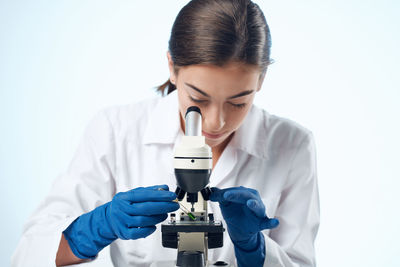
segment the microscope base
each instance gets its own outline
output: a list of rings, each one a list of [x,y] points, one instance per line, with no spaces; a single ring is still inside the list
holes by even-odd
[[[150,267],[180,267],[176,265],[176,261],[174,260],[170,261],[163,261],[155,262],[150,265]],[[228,267],[232,267],[235,266],[228,263],[225,263],[228,265],[216,265],[208,261],[206,267],[215,267],[219,266]]]

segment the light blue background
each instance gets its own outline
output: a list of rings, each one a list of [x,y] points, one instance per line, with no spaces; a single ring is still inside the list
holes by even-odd
[[[273,41],[272,57],[277,61],[270,68],[262,90],[256,97],[256,103],[272,113],[293,119],[312,130],[316,138],[321,206],[321,228],[316,242],[318,265],[326,267],[349,266],[400,266],[398,255],[400,234],[399,193],[400,80],[399,26],[400,2],[395,0],[257,1],[265,13],[271,29]],[[54,1],[0,0],[0,135],[1,221],[0,266],[7,266],[22,232],[23,224],[49,190],[52,182],[68,165],[89,119],[100,109],[107,106],[132,102],[155,95],[151,88],[166,81],[168,74],[166,57],[167,45],[172,24],[177,14],[186,1]]]

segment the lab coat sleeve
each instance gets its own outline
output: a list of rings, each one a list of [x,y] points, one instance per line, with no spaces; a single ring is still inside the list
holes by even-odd
[[[90,211],[102,204],[111,200],[115,190],[115,141],[113,128],[108,115],[105,110],[96,115],[89,124],[82,140],[66,172],[59,176],[53,184],[50,192],[33,213],[24,226],[23,233],[16,250],[12,257],[12,266],[16,267],[35,266],[55,266],[56,255],[63,230],[76,218],[82,214]]]
[[[266,254],[264,266],[283,266],[287,267],[296,266],[316,266],[314,243],[319,225],[319,198],[317,180],[316,155],[313,136],[310,132],[300,144],[293,157],[292,163],[284,190],[282,192],[275,216],[280,222],[279,226],[268,233],[263,232],[265,239]]]

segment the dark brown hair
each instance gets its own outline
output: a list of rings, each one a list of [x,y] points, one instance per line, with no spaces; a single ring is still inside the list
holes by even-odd
[[[175,72],[178,73],[179,67],[198,64],[208,64],[222,66],[230,62],[238,62],[256,66],[260,68],[261,75],[265,75],[268,65],[272,63],[270,56],[271,40],[269,28],[263,13],[258,5],[249,0],[192,0],[180,10],[173,25],[169,42],[169,49],[174,65]],[[156,89],[164,95],[166,87],[168,95],[177,88],[169,80]]]

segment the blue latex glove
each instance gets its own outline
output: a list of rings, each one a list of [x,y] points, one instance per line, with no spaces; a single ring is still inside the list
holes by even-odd
[[[129,191],[116,194],[111,201],[98,207],[92,211],[82,215],[72,222],[63,233],[69,244],[72,251],[80,259],[95,258],[99,251],[118,238],[126,240],[143,238],[153,233],[156,229],[155,225],[163,221],[168,217],[167,213],[179,209],[179,204],[171,201],[176,198],[176,193],[168,191],[168,185],[159,185],[145,188],[141,187]]]
[[[262,266],[265,258],[265,241],[261,231],[265,229],[271,229],[277,227],[280,222],[276,219],[267,217],[264,205],[259,195],[258,191],[250,188],[240,187],[235,187],[224,189],[219,189],[215,187],[211,189],[212,193],[209,200],[219,202],[222,214],[227,225],[229,235],[235,247],[235,252],[237,260],[239,266]]]

